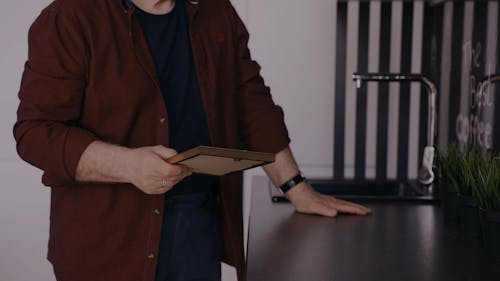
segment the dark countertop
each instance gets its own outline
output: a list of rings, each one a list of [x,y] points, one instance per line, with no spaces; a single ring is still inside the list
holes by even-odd
[[[440,206],[428,204],[375,202],[365,203],[375,212],[370,216],[363,217],[343,215],[335,219],[295,213],[292,205],[288,203],[273,203],[270,198],[268,179],[264,177],[255,177],[253,181],[247,257],[247,281],[369,281],[388,280],[401,281],[467,281],[500,281],[500,260],[489,257],[481,249],[477,241],[466,241],[451,233],[444,227]]]

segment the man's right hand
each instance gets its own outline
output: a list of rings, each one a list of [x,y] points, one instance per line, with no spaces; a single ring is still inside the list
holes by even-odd
[[[83,182],[108,182],[131,183],[146,194],[162,194],[170,190],[176,184],[184,178],[192,174],[192,170],[186,166],[180,165],[174,165],[167,163],[166,159],[178,153],[174,150],[160,145],[132,149],[106,143],[99,141],[93,141],[87,148],[82,155],[77,167],[76,176],[76,181]]]
[[[186,177],[192,174],[192,169],[182,165],[174,165],[167,163],[166,159],[167,159],[177,154],[175,150],[159,145],[148,147],[138,148],[129,150],[126,157],[126,162],[128,174],[128,181],[133,184],[142,191],[147,194],[163,194],[171,189],[179,182]]]

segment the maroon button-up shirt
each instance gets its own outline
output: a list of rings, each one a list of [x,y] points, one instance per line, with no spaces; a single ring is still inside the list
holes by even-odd
[[[58,280],[67,281],[138,281],[153,281],[162,222],[164,196],[145,194],[130,184],[82,183],[75,182],[75,171],[82,153],[92,141],[99,140],[128,147],[141,147],[161,144],[168,147],[168,116],[160,90],[153,62],[139,24],[132,10],[125,6],[121,0],[57,0],[43,10],[29,31],[29,53],[19,92],[20,103],[14,131],[19,156],[44,171],[42,182],[51,188],[50,236],[48,254]],[[260,67],[251,58],[247,47],[248,34],[242,22],[228,0],[202,0],[198,6],[186,1],[190,24],[190,37],[212,144],[221,147],[249,149],[268,152],[277,152],[285,148],[289,142],[281,108],[275,104],[259,73]],[[241,198],[241,173],[221,177],[220,183],[225,261],[236,266],[241,280],[244,267]]]

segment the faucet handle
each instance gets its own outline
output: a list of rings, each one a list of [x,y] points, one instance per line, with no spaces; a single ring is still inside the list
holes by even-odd
[[[432,169],[433,165],[435,152],[435,148],[432,146],[426,146],[424,150],[424,153],[422,161],[422,166],[419,172],[419,182],[426,185],[431,184],[434,180],[435,175]]]
[[[357,89],[360,89],[362,85],[362,80],[359,78],[358,78],[354,81],[356,81],[356,85]]]

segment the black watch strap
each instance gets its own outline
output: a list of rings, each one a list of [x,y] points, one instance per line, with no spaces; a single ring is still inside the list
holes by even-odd
[[[288,181],[279,187],[283,193],[285,193],[298,184],[306,180],[305,176],[300,172],[298,174]]]

